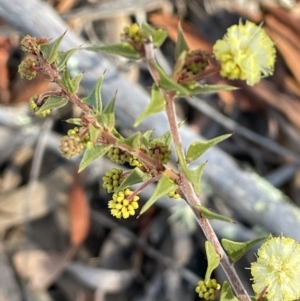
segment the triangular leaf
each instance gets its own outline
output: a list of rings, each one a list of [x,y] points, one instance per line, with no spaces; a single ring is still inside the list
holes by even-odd
[[[150,62],[157,71],[159,73],[160,81],[159,83],[162,88],[167,91],[176,91],[176,95],[177,94],[188,96],[189,95],[189,91],[186,88],[172,80],[165,72],[156,62],[152,61]]]
[[[101,114],[101,118],[104,125],[110,130],[111,130],[114,128],[115,124],[115,115],[114,110],[116,99],[116,93],[114,96],[105,107],[103,110],[103,112]],[[100,123],[101,125],[101,122]]]
[[[116,193],[132,185],[136,184],[141,183],[151,178],[151,174],[150,176],[149,173],[145,173],[141,171],[137,166],[124,180],[118,188],[116,192]]]
[[[50,110],[56,109],[60,108],[64,106],[68,103],[68,100],[65,98],[64,98],[57,96],[52,96],[54,95],[47,97],[46,101],[45,102],[36,112],[36,114],[39,114],[45,111]]]
[[[129,146],[134,149],[136,149],[140,148],[141,144],[141,138],[142,134],[140,132],[136,132],[136,133],[129,137],[123,140],[123,142]]]
[[[91,93],[86,97],[82,99],[82,102],[86,104],[92,108],[96,113],[101,113],[102,111],[102,103],[101,90],[102,84],[104,77],[104,75],[102,75],[97,82],[94,87]]]
[[[268,239],[269,235],[261,237],[255,239],[244,242],[237,242],[226,239],[222,239],[221,242],[227,254],[231,261],[231,262],[235,262],[238,260],[248,251],[256,244],[262,242],[267,239]]]
[[[144,37],[148,37],[153,35],[157,29],[152,26],[148,23],[144,22],[144,24],[143,22],[141,26],[142,32]]]
[[[152,41],[155,48],[156,48],[160,47],[168,36],[168,31],[160,28],[157,29],[147,23],[143,23],[141,27],[142,29],[143,35],[146,37],[152,36]]]
[[[178,157],[179,165],[187,178],[191,183],[193,181],[192,176],[193,178],[193,175],[189,169],[188,169],[184,156],[180,148],[181,147],[175,146],[176,153]]]
[[[80,118],[70,118],[64,121],[71,124],[73,124],[81,126],[82,125],[81,121],[82,123],[82,119]]]
[[[219,266],[220,262],[220,256],[215,250],[213,246],[209,241],[205,241],[205,247],[208,264],[206,272],[204,281],[207,282],[210,280],[212,272],[215,269]]]
[[[192,181],[191,182],[193,186],[195,192],[198,197],[200,195],[201,187],[201,179],[204,169],[206,165],[206,162],[203,162],[198,168],[194,169],[193,170],[189,169],[189,173],[191,176]]]
[[[87,147],[85,151],[82,159],[80,163],[79,170],[78,172],[80,172],[84,170],[89,164],[98,158],[106,154],[110,148],[112,146],[100,145],[96,145],[91,142],[87,142]]]
[[[229,217],[218,214],[211,211],[207,208],[204,206],[200,205],[196,204],[198,205],[194,205],[194,208],[198,209],[201,213],[204,218],[209,219],[214,219],[223,221],[232,223],[235,222],[231,219]]]
[[[171,180],[169,178],[167,175],[163,174],[158,183],[155,190],[152,195],[150,199],[144,204],[140,212],[140,215],[147,211],[155,202],[156,201],[163,196],[168,194],[168,193],[177,189],[178,185],[176,184]]]
[[[174,68],[173,74],[173,78],[177,76],[175,75],[179,76],[178,75],[182,70],[184,66],[186,60],[187,52],[188,51],[183,51],[180,55],[176,61]]]
[[[64,52],[59,50],[55,61],[56,65],[57,71],[61,71],[65,69],[66,66],[68,61],[71,57],[78,49],[78,47],[74,48]]]
[[[90,122],[88,125],[89,137],[89,141],[93,143],[93,144],[97,144],[96,143],[101,133],[99,129],[95,128]]]
[[[187,120],[183,120],[181,121],[177,124],[178,128],[182,128],[181,127],[186,121]]]
[[[225,281],[223,283],[220,295],[220,301],[238,301],[238,299],[234,294],[230,285],[229,282]]]
[[[168,36],[168,31],[160,28],[159,29],[158,28],[152,36],[153,38],[153,44],[155,48],[159,48],[164,42]]]
[[[233,86],[227,85],[198,85],[198,84],[192,89],[188,88],[188,86],[185,86],[185,88],[189,91],[189,95],[195,95],[207,93],[216,93],[222,91],[230,91],[240,89],[238,88]]]
[[[65,70],[62,75],[61,79],[59,80],[60,84],[62,84],[70,94],[71,94],[75,93],[73,91],[75,90],[74,87],[72,80],[70,77],[70,75],[68,71],[69,70]]]
[[[158,113],[164,109],[165,107],[165,100],[158,88],[155,84],[153,84],[151,92],[151,96],[150,101],[148,105],[144,111],[139,115],[134,124],[135,127],[139,125],[144,119],[150,115]]]
[[[153,129],[149,129],[151,130],[147,130],[143,135],[143,137],[144,137],[149,140],[149,139],[153,132]]]
[[[74,77],[71,81],[72,81],[73,88],[72,93],[75,93],[73,94],[77,93],[80,85],[81,80],[83,76],[83,73],[80,73]]]
[[[206,151],[210,148],[224,140],[230,137],[233,134],[224,134],[226,135],[219,136],[210,140],[204,141],[196,141],[191,144],[187,152],[186,159],[188,163],[197,159],[198,158]]]
[[[141,138],[141,143],[147,148],[145,149],[149,149],[149,144],[150,136],[152,135],[153,131],[154,130],[149,130],[147,131],[143,134]]]
[[[165,145],[170,146],[171,144],[172,138],[171,133],[169,130],[167,131],[163,134],[160,136],[156,138],[151,139],[151,141],[154,141],[159,142]]]
[[[40,51],[42,52],[43,56],[48,63],[51,64],[56,60],[58,53],[58,49],[61,42],[65,34],[64,32],[62,35],[57,38],[57,39],[50,43],[46,43],[42,44],[39,45]]]
[[[112,131],[111,131],[114,136],[115,137],[120,140],[124,140],[124,137],[114,128],[113,127]]]
[[[129,59],[133,59],[136,60],[141,58],[141,56],[139,52],[133,48],[133,46],[128,43],[124,42],[124,43],[115,44],[107,45],[94,45],[86,47],[85,49],[90,51],[97,52],[103,52],[118,55]]]
[[[83,73],[81,73],[77,75],[72,79],[67,69],[63,72],[63,74],[60,80],[59,81],[67,90],[70,94],[72,94],[77,93],[80,85],[81,80],[83,76]]]
[[[183,51],[188,51],[189,49],[188,45],[185,39],[184,35],[180,22],[178,24],[178,29],[177,34],[178,32],[177,40],[175,48],[175,61],[180,56]]]
[[[149,141],[143,136],[142,136],[140,141],[143,146],[148,150],[149,148]]]

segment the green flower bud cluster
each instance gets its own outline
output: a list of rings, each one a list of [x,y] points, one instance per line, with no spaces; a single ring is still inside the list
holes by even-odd
[[[149,152],[148,152],[151,157],[155,159],[158,158],[159,160],[162,164],[166,164],[170,159],[171,155],[171,151],[169,148],[169,146],[163,143],[158,141],[152,140],[151,142],[150,140]]]
[[[45,117],[51,113],[51,111],[50,109],[39,112],[40,108],[37,104],[36,101],[38,100],[39,96],[40,95],[36,94],[30,98],[29,101],[29,108],[31,112],[35,115],[39,117]]]
[[[130,154],[116,147],[111,147],[107,154],[108,158],[113,162],[117,164],[122,165],[129,161]]]
[[[121,38],[122,40],[131,44],[134,46],[136,45],[141,46],[142,46],[144,38],[143,35],[142,31],[140,27],[137,23],[135,23],[130,26],[128,26],[124,27],[123,33],[121,34]]]
[[[32,37],[28,35],[24,36],[26,37],[23,37],[20,43],[22,51],[26,52],[27,53],[33,54],[37,53],[34,51],[38,49],[38,45],[37,40],[35,37]]]
[[[139,197],[137,196],[132,197],[134,198],[129,198],[132,193],[132,191],[128,188],[124,190],[117,193],[114,193],[112,198],[113,199],[108,202],[108,206],[111,210],[111,214],[116,217],[119,218],[123,218],[125,219],[135,214],[135,210],[139,207],[138,203]]]
[[[105,188],[109,194],[115,192],[120,185],[123,180],[122,176],[123,170],[121,169],[114,168],[104,174],[106,175],[102,177],[103,183],[103,188]]]
[[[78,155],[86,148],[88,140],[88,136],[83,137],[85,138],[80,138],[79,134],[79,130],[76,126],[74,129],[69,130],[66,136],[65,136],[61,139],[60,150],[63,156],[67,157],[65,158],[70,158],[74,156]]]
[[[197,75],[201,75],[201,74],[209,64],[209,55],[204,51],[200,50],[196,50],[188,53],[185,59],[185,62],[180,73],[178,80],[179,83],[183,83],[188,89],[193,90],[197,85],[196,81],[197,79]]]
[[[31,80],[36,77],[36,73],[37,73],[35,69],[36,63],[37,62],[29,58],[24,60],[23,60],[20,64],[18,68],[18,72],[20,73],[21,78],[26,78],[27,80]]]
[[[188,53],[186,59],[185,67],[189,73],[190,72],[193,75],[200,73],[208,66],[209,55],[204,51],[200,50],[195,50]]]
[[[108,151],[107,155],[109,159],[113,162],[117,164],[122,165],[126,163],[129,163],[129,165],[134,167],[138,167],[142,166],[142,163],[136,158],[129,153],[120,149],[117,147],[113,147]]]
[[[37,38],[26,35],[27,36],[23,37],[20,43],[22,51],[23,51],[30,54],[39,54],[39,45],[45,43],[49,42],[49,40],[44,38],[37,39]]]
[[[130,154],[129,157],[128,162],[130,166],[135,167],[140,167],[144,165],[135,157]]]
[[[220,290],[221,286],[221,285],[217,283],[216,279],[210,279],[206,282],[202,281],[204,280],[199,281],[195,291],[197,292],[200,298],[204,298],[206,300],[214,300],[215,298],[215,292],[216,290]]]

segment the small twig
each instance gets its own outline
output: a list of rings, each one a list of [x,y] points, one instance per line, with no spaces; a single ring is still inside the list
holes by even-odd
[[[202,217],[200,211],[195,210],[195,205],[199,204],[200,202],[194,191],[192,185],[186,177],[180,166],[178,166],[180,175],[180,187],[185,197],[187,202],[194,211],[196,218],[206,237],[212,244],[214,246],[215,250],[220,256],[221,265],[240,301],[249,301],[251,300],[246,291],[242,283],[229,259],[219,241],[208,220]],[[182,145],[177,124],[174,102],[174,93],[169,93],[162,89],[160,89],[166,101],[166,111],[170,129],[174,145],[182,150]],[[149,70],[159,88],[160,77],[151,63],[156,59],[154,58],[153,43],[148,43],[144,45],[145,49],[146,58]]]
[[[145,188],[149,185],[159,180],[161,176],[159,175],[160,176],[153,177],[150,179],[146,181],[141,185],[131,194],[130,195],[128,198],[130,200],[131,200]]]
[[[50,77],[51,81],[55,82],[61,89],[62,93],[64,93],[72,103],[80,108],[85,114],[89,114],[90,113],[90,109],[88,105],[84,104],[76,94],[70,94],[67,90],[65,86],[60,82],[61,77],[58,71],[52,68],[51,64],[49,64],[41,55],[37,58],[39,59],[39,63],[40,65],[39,70]],[[52,93],[56,93],[58,92],[54,92]]]

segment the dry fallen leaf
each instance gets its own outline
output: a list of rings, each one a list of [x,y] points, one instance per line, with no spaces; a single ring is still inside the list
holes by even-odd
[[[77,246],[81,244],[86,238],[88,234],[90,226],[90,211],[88,201],[84,191],[80,177],[78,173],[76,173],[74,179],[73,183],[70,190],[69,197],[69,210],[70,232],[70,240],[73,246]]]

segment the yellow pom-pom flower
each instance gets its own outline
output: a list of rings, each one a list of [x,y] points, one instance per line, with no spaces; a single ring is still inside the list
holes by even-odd
[[[223,38],[215,43],[213,47],[213,52],[216,59],[220,61],[221,67],[220,75],[230,79],[237,79],[246,80],[246,83],[251,86],[259,82],[262,76],[268,76],[273,74],[276,55],[274,44],[263,28],[247,20],[246,23],[231,26],[227,31]]]
[[[134,198],[129,198],[132,193],[132,191],[128,188],[124,190],[113,194],[113,199],[108,202],[108,206],[111,210],[111,214],[116,217],[118,218],[122,218],[126,219],[130,216],[135,214],[135,210],[139,207],[138,203],[139,197],[137,196],[132,197]]]
[[[272,237],[262,245],[258,251],[258,256],[257,261],[251,264],[251,272],[254,281],[253,288],[256,294],[260,294],[265,288],[266,290],[265,297],[271,301],[291,301],[300,298],[300,244],[293,239],[284,237]]]

